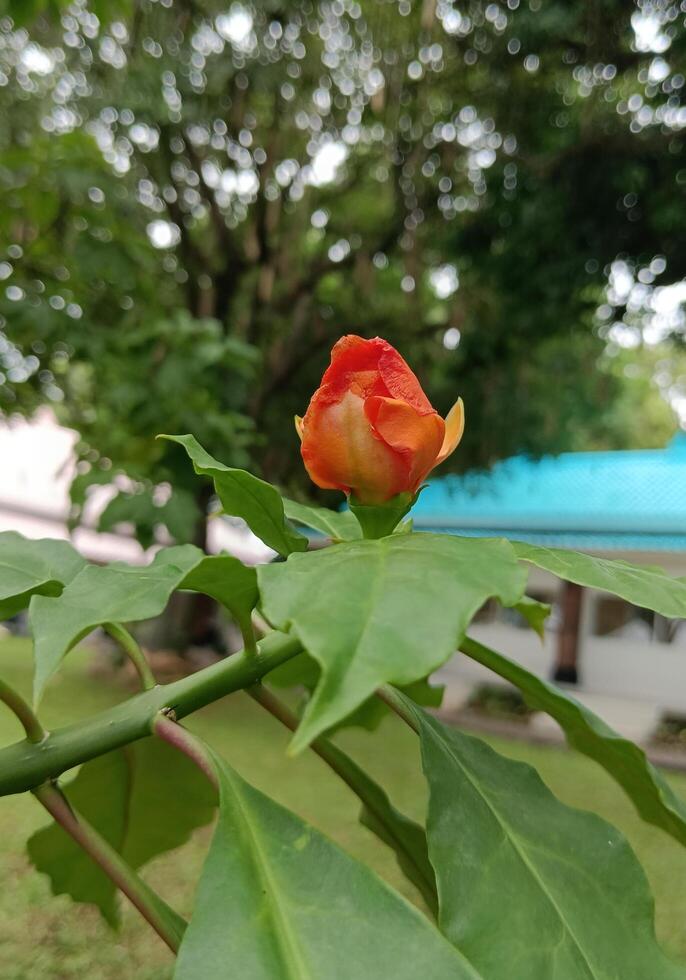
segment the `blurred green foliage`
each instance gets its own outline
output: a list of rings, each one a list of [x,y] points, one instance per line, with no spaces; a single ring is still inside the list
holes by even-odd
[[[132,481],[104,518],[111,527],[129,510],[147,542],[158,519],[178,541],[192,534],[194,483],[176,446],[153,441],[156,432],[193,432],[209,452],[231,465],[250,466],[298,493],[308,492],[291,418],[304,410],[336,338],[346,332],[385,336],[406,355],[441,412],[462,394],[469,419],[463,445],[448,466],[485,466],[508,453],[663,444],[676,423],[652,383],[653,354],[608,344],[609,323],[632,313],[635,294],[605,299],[610,266],[619,256],[648,291],[686,276],[686,159],[683,136],[684,11],[675,3],[406,0],[295,0],[249,5],[216,0],[121,0],[117,3],[6,0],[0,26],[0,236],[0,411],[29,413],[46,400],[80,435],[80,473],[74,491],[76,521],[90,482],[105,483],[121,472]],[[179,487],[179,499],[170,505],[155,489],[168,481]],[[602,328],[595,314],[603,302],[609,311]]]

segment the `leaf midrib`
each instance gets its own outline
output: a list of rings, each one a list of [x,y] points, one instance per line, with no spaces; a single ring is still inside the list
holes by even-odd
[[[265,887],[264,892],[269,905],[270,916],[274,923],[274,932],[276,943],[286,967],[287,973],[293,980],[315,980],[303,959],[298,941],[291,927],[287,916],[282,907],[281,896],[277,881],[272,873],[258,834],[254,827],[242,796],[241,787],[237,786],[232,773],[224,768],[224,776],[232,791],[234,800],[243,822],[246,834],[249,839],[254,863]]]
[[[522,863],[539,886],[557,915],[564,929],[571,938],[579,952],[591,980],[603,980],[602,975],[595,973],[593,967],[579,941],[574,931],[568,923],[554,896],[534,865],[527,856],[525,850],[518,844],[514,832],[508,822],[502,817],[489,798],[481,789],[459,757],[453,751],[450,743],[437,737],[432,727],[425,724],[422,717],[422,729],[429,731],[431,736],[442,751],[448,755],[462,771],[479,796],[483,800],[494,817]]]

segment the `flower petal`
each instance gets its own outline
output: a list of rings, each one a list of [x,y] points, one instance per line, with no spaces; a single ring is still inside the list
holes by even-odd
[[[300,440],[302,443],[303,435],[303,418],[295,414],[294,419],[295,429]]]
[[[378,364],[378,370],[389,393],[393,398],[401,400],[409,404],[421,415],[428,415],[435,412],[423,390],[419,381],[406,362],[398,352],[390,344],[376,337],[372,343],[382,344],[383,349]]]
[[[301,452],[307,470],[312,480],[323,489],[340,489],[348,494],[352,488],[360,499],[370,503],[381,502],[406,489],[407,467],[403,457],[375,435],[365,413],[363,399],[350,390],[339,400],[333,400],[325,389],[320,388],[311,403],[304,420]]]
[[[343,397],[346,391],[353,390],[362,398],[372,394],[388,394],[378,370],[378,363],[384,348],[374,341],[367,340],[355,335],[346,335],[335,344],[331,353],[331,363],[324,373],[320,388],[325,388],[332,400]]]
[[[459,397],[458,399],[446,417],[445,422],[445,434],[443,442],[434,465],[437,466],[447,458],[455,450],[461,439],[464,431],[465,421],[463,400]]]
[[[418,380],[406,362],[391,344],[381,338],[364,339],[356,335],[346,335],[335,344],[331,354],[331,362],[322,379],[322,385],[342,395],[345,391],[352,389],[363,398],[374,395],[388,396],[410,403],[420,415],[430,414],[434,411]]]
[[[433,466],[444,440],[445,424],[442,418],[435,412],[428,414],[421,414],[411,405],[402,400],[378,396],[373,396],[365,401],[365,413],[377,435],[388,445],[402,455],[406,461],[408,483],[404,489],[414,492]]]

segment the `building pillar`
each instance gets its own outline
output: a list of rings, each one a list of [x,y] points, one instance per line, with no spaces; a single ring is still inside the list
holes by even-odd
[[[560,602],[561,608],[561,619],[557,642],[557,653],[553,676],[555,681],[573,684],[578,683],[578,669],[579,643],[583,594],[583,588],[575,583],[563,582]]]

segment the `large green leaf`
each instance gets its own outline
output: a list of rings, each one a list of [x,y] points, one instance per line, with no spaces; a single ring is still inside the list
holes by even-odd
[[[308,505],[285,498],[283,501],[285,514],[288,519],[318,531],[334,540],[353,540],[362,538],[362,531],[358,521],[350,511],[334,511],[328,508]]]
[[[184,756],[160,740],[149,738],[86,763],[65,790],[69,802],[110,844],[134,869],[140,867],[155,856],[178,847],[186,841],[194,829],[212,820],[216,803],[214,791],[198,768]],[[75,901],[95,904],[112,927],[118,926],[120,915],[116,888],[110,879],[58,824],[52,824],[35,833],[28,842],[29,857],[37,870],[49,876],[54,894],[67,894]]]
[[[571,746],[598,762],[625,790],[643,819],[658,826],[686,845],[686,805],[674,792],[660,773],[648,760],[643,750],[611,729],[604,721],[575,699],[496,652],[468,637],[460,646],[464,653],[497,673],[521,690],[529,704],[550,714],[563,729]]]
[[[244,470],[226,466],[209,455],[192,435],[162,435],[158,437],[179,444],[187,451],[196,473],[212,479],[225,513],[242,518],[256,535],[267,545],[284,556],[296,551],[304,551],[307,547],[307,539],[290,528],[285,519],[283,500],[275,487]]]
[[[430,910],[436,915],[438,904],[435,874],[429,859],[426,833],[423,827],[408,818],[393,806],[384,790],[341,749],[327,740],[323,740],[325,744],[323,755],[360,798],[363,803],[359,821],[395,852],[398,865],[405,875],[418,889]]]
[[[501,756],[481,740],[447,727],[399,695],[419,726],[423,763],[430,790],[427,830],[430,857],[437,875],[441,929],[489,980],[677,980],[686,974],[666,957],[655,939],[653,898],[641,866],[621,833],[597,816],[567,807],[555,798],[532,767]]]
[[[85,567],[72,581],[59,598],[35,597],[31,602],[30,617],[34,640],[35,671],[34,676],[34,702],[40,700],[46,684],[70,649],[93,629],[106,622],[131,622],[151,618],[162,611],[172,593],[203,557],[202,552],[190,544],[159,551],[149,566],[132,566],[117,562],[103,567],[92,565]]]
[[[258,574],[263,610],[272,625],[294,632],[321,668],[321,676],[292,744],[294,752],[301,749],[318,734],[345,718],[385,682],[406,685],[427,676],[448,659],[461,639],[472,617],[489,597],[495,596],[508,606],[520,600],[526,578],[508,542],[431,534],[408,534],[345,543],[305,555],[292,555],[286,563],[259,567]]]
[[[0,533],[0,620],[11,617],[28,605],[32,595],[38,594],[54,596],[60,594],[64,585],[71,581],[86,564],[85,559],[78,554],[67,541],[48,539],[33,540],[25,538],[17,532],[9,531]]]
[[[30,614],[35,654],[34,699],[38,703],[48,681],[71,648],[96,627],[106,622],[134,622],[160,615],[175,588],[205,592],[223,602],[235,615],[241,625],[245,626],[256,597],[254,569],[247,568],[230,556],[207,556],[191,544],[160,550],[149,566],[130,566],[119,562],[106,566],[86,565],[57,598],[37,596],[31,602]]]
[[[612,560],[561,549],[556,549],[519,542],[511,542],[520,558],[571,582],[615,594],[637,606],[651,609],[667,617],[686,618],[686,582],[669,576],[659,568],[636,566],[620,560]]]
[[[220,816],[197,892],[194,913],[179,952],[174,980],[225,980],[229,977],[243,977],[250,980],[354,980],[390,978],[412,980],[425,975],[433,980],[476,980],[478,974],[419,912],[375,876],[371,870],[349,857],[312,827],[247,784],[221,760],[216,760],[220,789]]]

